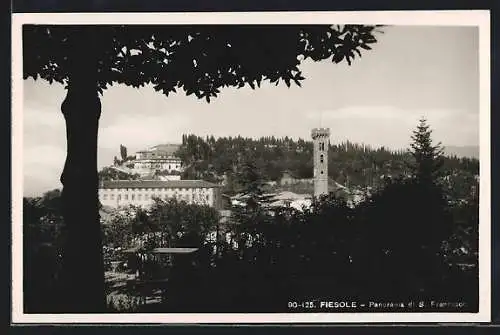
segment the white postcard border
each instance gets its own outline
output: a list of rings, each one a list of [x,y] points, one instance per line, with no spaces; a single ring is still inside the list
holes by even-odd
[[[491,317],[491,194],[490,185],[491,176],[490,153],[490,15],[488,10],[470,10],[468,11],[375,11],[353,12],[267,12],[183,13],[40,13],[33,14],[15,13],[12,18],[12,233],[12,323],[56,324],[75,323],[195,323],[379,323],[402,323],[415,322],[419,323],[454,322],[489,322]],[[23,314],[23,288],[22,207],[23,185],[23,102],[22,49],[22,24],[244,24],[332,24],[368,24],[444,26],[478,26],[480,38],[480,186],[479,264],[480,282],[479,288],[480,302],[479,313],[350,313],[226,314]]]

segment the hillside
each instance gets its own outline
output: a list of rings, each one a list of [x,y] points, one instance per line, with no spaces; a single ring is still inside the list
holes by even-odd
[[[313,178],[313,166],[312,162],[313,150],[312,142],[301,139],[296,140],[289,138],[264,137],[257,139],[238,137],[221,137],[216,139],[212,136],[204,138],[194,135],[183,135],[182,144],[177,154],[182,160],[186,167],[182,178],[193,179],[204,179],[214,181],[221,181],[224,175],[227,186],[226,192],[231,193],[237,187],[238,181],[236,172],[243,163],[250,160],[254,162],[260,173],[263,180],[270,182],[278,182],[286,171],[296,179]],[[329,175],[331,179],[343,185],[362,188],[378,186],[383,178],[390,177],[407,176],[410,172],[409,166],[413,157],[406,151],[392,151],[385,148],[376,148],[347,141],[342,143],[331,144],[328,150]],[[458,197],[466,196],[470,192],[470,188],[477,183],[476,178],[479,173],[479,160],[472,158],[444,157],[443,178]]]
[[[289,179],[309,179],[313,177],[313,142],[300,139],[265,137],[257,139],[238,137],[220,137],[208,136],[204,138],[192,134],[182,136],[182,143],[175,154],[182,160],[185,169],[182,173],[182,179],[200,179],[225,184],[224,193],[231,194],[236,193],[240,184],[238,172],[245,162],[252,161],[262,180],[275,189],[309,193],[313,185],[301,184],[284,186],[279,184],[285,173]],[[334,182],[353,188],[377,187],[388,177],[409,176],[412,157],[407,150],[393,151],[382,147],[376,148],[347,141],[342,143],[332,143],[328,149],[329,177]],[[465,198],[477,184],[477,177],[479,173],[479,161],[475,158],[459,157],[474,152],[473,147],[447,147],[444,152],[457,156],[444,157],[443,173],[442,180],[456,199]],[[136,179],[140,176],[125,173],[125,169],[105,168],[100,171],[100,180],[117,179]],[[458,148],[463,148],[460,156]]]

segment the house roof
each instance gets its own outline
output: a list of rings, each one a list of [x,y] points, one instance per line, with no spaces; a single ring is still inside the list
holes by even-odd
[[[161,254],[185,254],[194,252],[198,250],[198,248],[155,248],[152,252],[152,253]]]
[[[346,187],[343,185],[339,183],[332,178],[329,178],[328,181],[328,188],[329,192],[339,191],[344,190],[346,190]]]
[[[286,178],[299,179],[292,171],[288,170],[284,170],[283,172],[282,170],[282,174],[281,179]]]
[[[173,156],[167,153],[161,153],[163,152],[159,153],[162,155],[158,156],[153,156],[146,158],[137,159],[134,161],[139,162],[159,162],[178,163],[183,161],[178,157]],[[141,153],[148,153],[150,152],[145,151]]]
[[[175,153],[180,147],[182,145],[178,144],[160,144],[149,148],[148,151],[156,151],[166,153],[171,155]]]
[[[287,191],[283,191],[279,193],[272,198],[274,200],[300,200],[305,199],[309,196],[307,195],[294,193],[294,192]]]
[[[175,153],[180,149],[181,145],[182,144],[178,144],[168,143],[166,144],[161,144],[153,146],[143,150],[136,151],[136,153],[151,153],[160,154],[163,156],[174,156]]]
[[[112,181],[102,181],[99,188],[104,189],[110,189],[133,188],[209,188],[222,187],[219,185],[202,180],[114,180]]]
[[[187,254],[192,253],[198,250],[198,248],[156,248],[151,251],[151,253],[156,254]],[[138,247],[135,247],[124,250],[123,249],[123,253],[137,253],[142,248]]]
[[[311,206],[311,199],[298,199],[289,202],[284,200],[280,200],[276,201],[271,204],[271,207],[284,207],[289,206],[298,210],[302,210],[303,207],[307,207],[306,208]]]

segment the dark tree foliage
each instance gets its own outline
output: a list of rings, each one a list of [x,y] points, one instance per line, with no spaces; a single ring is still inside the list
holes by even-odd
[[[128,157],[127,154],[127,148],[125,146],[121,145],[120,146],[120,154],[122,161],[122,162],[126,161]]]
[[[298,67],[301,60],[310,58],[314,61],[329,59],[337,64],[344,60],[350,64],[356,56],[361,56],[361,49],[369,50],[376,41],[374,34],[376,26],[347,25],[341,26],[311,25],[307,26],[283,25],[269,25],[155,26],[107,26],[86,27],[91,31],[98,59],[98,86],[101,91],[115,82],[137,87],[150,83],[158,90],[168,95],[179,88],[190,94],[209,100],[220,92],[220,88],[229,86],[242,87],[247,85],[253,88],[260,85],[263,80],[277,84],[281,81],[290,86],[292,82],[298,85],[303,78]],[[82,31],[83,26],[25,26],[23,35],[24,71],[25,77],[41,78],[52,82],[67,83],[70,79],[70,56],[72,39]]]
[[[248,158],[238,164],[239,168],[236,173],[239,183],[237,187],[238,191],[247,199],[246,206],[253,208],[263,204],[268,200],[268,196],[265,195],[263,190],[264,184],[264,180],[261,169],[251,153]]]
[[[112,167],[105,167],[98,172],[99,181],[118,180],[137,180],[141,177],[140,176],[139,174],[133,174],[122,171],[119,170]]]
[[[211,230],[217,225],[218,217],[216,210],[206,205],[201,206],[189,204],[185,202],[174,199],[163,200],[157,198],[151,208],[147,209],[131,206],[125,211],[115,212],[110,220],[104,227],[104,245],[111,247],[119,247],[126,248],[140,245],[139,239],[143,238],[148,241],[150,248],[165,247],[199,247],[205,242]]]
[[[376,39],[374,35],[377,26],[348,25],[340,26],[316,25],[302,26],[280,25],[262,26],[258,25],[130,26],[112,25],[90,26],[66,26],[24,25],[23,30],[23,76],[66,84],[67,95],[61,107],[66,122],[67,156],[61,180],[63,187],[63,216],[68,229],[68,239],[63,254],[62,288],[66,292],[62,296],[61,307],[68,312],[101,312],[105,310],[104,279],[97,196],[98,179],[97,172],[97,137],[101,106],[99,93],[114,83],[137,87],[150,85],[167,96],[179,89],[186,93],[208,101],[219,94],[223,87],[258,87],[264,80],[276,84],[283,82],[289,87],[292,83],[299,85],[304,78],[298,68],[302,59],[322,60],[329,59],[335,63],[346,61],[350,64],[356,56],[361,56],[361,49],[369,50]],[[85,292],[74,287],[88,287]]]
[[[263,227],[270,223],[269,217],[266,212],[269,201],[269,195],[265,194],[263,180],[261,172],[251,154],[249,159],[238,164],[240,167],[237,172],[238,178],[237,190],[243,200],[242,203],[232,206],[232,220],[235,225],[233,237],[239,248],[244,248],[247,244],[253,246],[254,248],[261,247],[260,242],[260,233]]]
[[[421,183],[428,184],[432,184],[436,183],[440,173],[442,172],[441,168],[444,163],[443,158],[443,150],[440,143],[433,145],[431,137],[432,131],[427,123],[426,119],[421,119],[416,129],[413,133],[411,146],[412,150],[411,153],[414,159],[413,172],[415,176]]]
[[[207,261],[198,263],[193,274],[198,280],[195,286],[179,285],[175,292],[183,304],[169,304],[158,306],[158,311],[211,312],[287,312],[287,302],[294,299],[308,301],[325,299],[340,300],[344,299],[394,301],[405,301],[418,299],[450,301],[460,299],[467,300],[472,311],[477,305],[477,269],[465,271],[455,262],[465,260],[451,259],[445,255],[441,245],[451,240],[449,247],[455,252],[468,243],[474,243],[474,237],[462,235],[463,240],[458,240],[450,228],[455,219],[449,215],[445,204],[438,202],[439,192],[432,199],[413,181],[395,180],[387,187],[354,208],[349,207],[344,200],[331,195],[318,200],[310,210],[300,211],[285,208],[271,212],[262,211],[260,221],[254,221],[251,229],[242,229],[244,222],[235,222],[227,229],[237,235],[245,232],[247,239],[235,238],[239,245],[235,246],[223,240],[221,252]],[[462,220],[467,220],[469,225],[477,225],[474,218],[461,214]],[[470,265],[475,265],[474,260],[470,259]]]
[[[398,180],[391,182],[380,192],[373,195],[365,204],[361,204],[362,211],[360,216],[362,228],[366,235],[372,237],[364,242],[363,249],[375,259],[372,265],[373,271],[378,272],[376,276],[388,276],[387,279],[399,273],[400,280],[405,286],[393,285],[391,292],[397,296],[413,290],[413,294],[418,294],[420,288],[430,297],[436,292],[428,292],[443,287],[437,282],[427,282],[431,280],[439,281],[443,273],[445,265],[441,256],[441,244],[450,236],[452,222],[447,209],[447,205],[440,188],[429,189],[412,180]]]
[[[32,198],[23,198],[23,259],[24,307],[26,313],[39,313],[48,310],[55,310],[58,306],[54,305],[54,297],[58,295],[59,273],[61,264],[60,259],[64,237],[62,212],[61,191],[56,189],[45,193],[42,197]]]
[[[150,220],[156,225],[156,231],[161,231],[165,239],[162,243],[163,246],[178,247],[199,247],[204,243],[210,232],[218,223],[218,214],[215,209],[206,205],[201,206],[188,203],[174,199],[163,200],[157,199],[154,205],[148,212],[150,216]]]
[[[154,173],[154,177],[171,176],[180,176],[181,174],[181,172],[180,171],[172,170],[156,170]],[[196,179],[198,178],[193,178]]]

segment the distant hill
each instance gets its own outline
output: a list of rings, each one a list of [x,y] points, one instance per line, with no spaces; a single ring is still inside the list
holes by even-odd
[[[479,159],[479,146],[446,146],[444,150],[445,154],[449,156],[451,156],[455,155],[460,158],[464,157],[469,158],[474,158]]]

